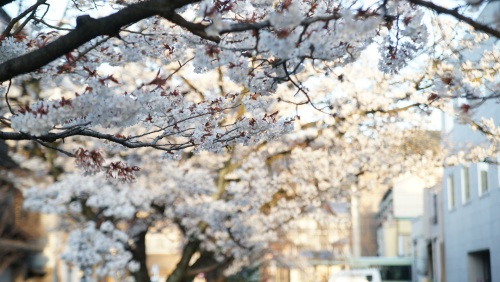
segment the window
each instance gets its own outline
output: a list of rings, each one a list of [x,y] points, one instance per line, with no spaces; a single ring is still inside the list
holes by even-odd
[[[488,178],[488,164],[484,163],[479,163],[478,166],[478,191],[480,196],[489,191]]]
[[[481,170],[480,173],[481,190],[481,194],[488,191],[488,172],[485,170]]]
[[[450,210],[454,208],[455,204],[455,195],[454,180],[453,175],[449,175],[447,178],[447,182],[448,200],[448,207]]]
[[[464,167],[463,166],[461,175],[462,189],[462,203],[465,203],[470,200],[470,182],[469,169],[468,167]]]
[[[398,256],[404,256],[406,257],[411,256],[412,244],[411,240],[411,236],[402,234],[403,235],[398,235]]]
[[[433,206],[431,218],[431,223],[433,224],[437,224],[438,222],[438,195],[435,193],[433,193],[432,196],[433,202]]]

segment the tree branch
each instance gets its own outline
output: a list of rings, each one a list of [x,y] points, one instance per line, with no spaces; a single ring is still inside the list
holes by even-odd
[[[183,27],[185,28],[192,33],[204,39],[209,40],[215,42],[220,42],[220,38],[212,36],[207,35],[205,31],[205,30],[208,26],[205,25],[200,23],[196,23],[190,22],[186,20],[180,15],[174,12],[167,12],[169,13],[164,13],[160,15],[164,17],[173,23]]]
[[[251,30],[256,30],[271,27],[271,23],[267,20],[263,21],[254,23],[242,23],[232,24],[229,28],[221,30],[219,34],[223,34],[233,32],[241,32]],[[313,17],[305,19],[299,24],[302,26],[307,26],[315,22],[322,21],[327,21],[340,19],[341,15],[337,13],[333,13],[335,14],[329,16]]]
[[[43,251],[43,246],[35,243],[30,243],[17,240],[5,239],[0,239],[0,249],[8,250],[27,251],[36,252]]]
[[[35,11],[40,5],[45,4],[46,0],[38,0],[36,3],[27,9],[18,16],[11,20],[10,22],[2,34],[2,36],[7,36],[11,33],[10,32],[16,23],[29,14]]]
[[[128,148],[134,148],[149,147],[169,152],[183,149],[194,146],[196,145],[191,143],[179,144],[156,144],[156,142],[133,142],[123,138],[110,134],[101,133],[88,129],[78,127],[58,133],[49,133],[39,136],[33,136],[23,132],[6,132],[0,131],[0,139],[7,140],[16,140],[14,141],[27,140],[49,142],[54,142],[58,140],[74,136],[84,136],[110,141]]]
[[[0,7],[2,7],[14,1],[15,0],[0,0]]]
[[[444,14],[452,16],[458,20],[466,23],[473,27],[475,30],[484,32],[495,37],[500,39],[500,31],[481,23],[462,14],[456,9],[448,9],[444,7],[440,6],[428,1],[420,0],[408,0],[408,2],[412,3],[419,6],[425,7],[439,14]]]
[[[186,242],[186,243],[183,249],[180,261],[178,263],[174,271],[170,275],[167,280],[167,282],[176,282],[181,281],[186,276],[188,267],[192,257],[198,250],[199,246],[201,242],[195,239]]]
[[[10,60],[0,64],[0,82],[6,81],[19,75],[35,71],[67,53],[79,47],[93,39],[103,35],[116,36],[121,28],[149,17],[174,11],[176,9],[191,3],[197,2],[199,0],[176,0],[172,1],[162,0],[151,0],[130,5],[115,13],[99,19],[94,19],[89,16],[81,16],[77,18],[77,27],[72,31],[41,48],[34,51]]]

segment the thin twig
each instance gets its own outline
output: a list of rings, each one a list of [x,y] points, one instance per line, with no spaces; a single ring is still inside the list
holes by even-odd
[[[5,94],[5,97],[6,103],[12,115],[14,115],[14,113],[8,99],[8,94],[10,90],[12,82],[11,78],[9,81],[9,84],[7,90]]]
[[[45,21],[41,18],[36,18],[34,19],[36,23],[41,23],[46,26],[57,30],[64,31],[72,31],[75,29],[70,28],[66,28],[60,27],[53,25],[50,24]]]
[[[36,139],[37,138],[33,138],[32,140],[41,145],[50,149],[55,150],[70,157],[76,158],[76,154],[75,156],[74,154],[64,150],[47,144],[41,141]]]
[[[37,9],[40,5],[44,4],[47,0],[38,0],[35,4],[30,7],[18,16],[13,19],[12,20],[8,25],[2,34],[2,36],[7,36],[11,33],[10,32],[16,23],[29,14]]]

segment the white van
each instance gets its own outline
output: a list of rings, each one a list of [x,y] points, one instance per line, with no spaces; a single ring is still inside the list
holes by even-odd
[[[367,269],[356,269],[340,271],[335,273],[330,276],[328,282],[382,282],[381,278],[380,271],[374,268]]]

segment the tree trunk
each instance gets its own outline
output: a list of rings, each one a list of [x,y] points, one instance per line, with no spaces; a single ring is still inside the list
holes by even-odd
[[[187,271],[189,267],[189,263],[192,257],[198,250],[200,244],[200,240],[194,240],[187,242],[183,249],[182,256],[174,271],[170,275],[165,282],[189,282],[195,278],[187,275]]]
[[[218,268],[216,268],[216,269],[210,272],[206,273],[205,277],[207,282],[225,282],[226,280],[226,278],[224,274],[223,273],[224,269]]]
[[[150,278],[146,262],[146,247],[145,243],[147,230],[145,230],[137,235],[134,239],[134,246],[130,248],[134,260],[140,263],[140,269],[136,272],[131,273],[135,279],[135,281],[140,282],[150,282]]]
[[[207,282],[222,282],[226,281],[226,277],[224,274],[224,270],[229,266],[233,259],[229,258],[222,261],[217,261],[214,257],[215,254],[211,252],[202,252],[200,256],[195,263],[190,266],[188,273],[194,276],[200,273],[205,273],[205,278]]]

